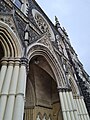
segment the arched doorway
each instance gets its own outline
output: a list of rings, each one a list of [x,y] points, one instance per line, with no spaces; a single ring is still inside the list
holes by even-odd
[[[19,119],[19,120],[23,118],[23,113],[22,115],[21,110],[23,111],[22,105],[24,102],[24,97],[22,97],[22,103],[19,99],[19,106],[21,103],[21,107],[18,107],[17,109],[17,100],[16,100],[20,94],[17,94],[17,87],[20,80],[19,75],[20,77],[20,71],[22,71],[22,77],[25,73],[26,76],[25,69],[22,70],[22,65],[24,69],[25,67],[22,62],[22,53],[23,51],[22,46],[20,42],[18,37],[16,35],[12,30],[9,25],[1,21],[0,22],[0,120],[6,119],[10,120],[12,119],[14,120]],[[20,95],[23,96],[24,96],[24,94]],[[22,82],[23,83],[24,79]],[[17,111],[18,108],[18,113]],[[13,87],[13,91],[12,89]],[[21,87],[21,84],[20,85]]]
[[[27,81],[26,88],[26,95],[25,110],[25,114],[24,119],[27,120],[62,120],[62,116],[60,102],[58,93],[57,89],[57,85],[54,74],[49,64],[46,59],[43,56],[39,55],[35,55],[31,60],[29,66],[30,69],[29,70]]]

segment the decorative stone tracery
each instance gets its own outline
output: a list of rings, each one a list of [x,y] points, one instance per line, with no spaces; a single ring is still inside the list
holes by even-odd
[[[33,8],[32,12],[34,19],[38,27],[42,33],[48,33],[48,34],[50,37],[51,41],[55,41],[55,37],[52,29],[49,24],[46,20],[41,13],[34,9]]]
[[[49,32],[47,33],[51,32],[49,31],[49,27],[46,22],[39,14],[35,14],[35,19],[38,26],[42,32],[43,33]]]

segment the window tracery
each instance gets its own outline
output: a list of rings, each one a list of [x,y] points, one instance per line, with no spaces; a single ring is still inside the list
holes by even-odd
[[[47,22],[47,21],[40,12],[39,12],[35,9],[33,9],[32,12],[32,14],[37,25],[40,30],[43,34],[46,33],[48,33],[48,37],[49,36],[51,41],[55,41],[55,36],[51,27],[49,24],[49,22]]]
[[[35,14],[35,19],[38,26],[42,32],[43,33],[49,32],[50,34],[49,28],[46,22],[47,21],[43,21],[45,20],[38,14]]]

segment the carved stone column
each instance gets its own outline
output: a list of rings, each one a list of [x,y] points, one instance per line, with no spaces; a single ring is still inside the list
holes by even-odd
[[[19,71],[20,63],[20,59],[15,59],[13,72],[12,75],[12,77],[9,90],[7,103],[5,112],[4,116],[4,120],[12,120],[13,112],[15,99],[16,93],[17,84],[18,80]]]
[[[75,120],[79,120],[77,108],[75,105],[75,102],[71,91],[70,90],[69,95],[70,101],[72,108],[74,114]]]
[[[6,58],[3,58],[1,61],[1,65],[0,78],[0,94],[2,89],[2,88],[4,81],[5,76],[7,68],[7,64],[8,62]]]
[[[27,59],[23,58],[21,60],[21,64],[20,68],[18,81],[17,86],[16,96],[14,110],[13,116],[13,120],[23,120],[24,106],[24,98],[25,94],[26,82],[26,73]]]
[[[63,94],[62,92],[59,92],[60,99],[62,110],[62,112],[64,120],[69,120],[67,119],[66,108],[65,107]]]
[[[1,92],[0,103],[0,120],[3,120],[4,115],[7,101],[8,97],[8,95],[10,84],[13,71],[13,64],[15,62],[11,59],[9,59],[8,66],[7,70],[6,70],[5,69],[7,68],[5,67],[4,72],[5,77],[3,81],[3,84]],[[6,73],[5,75],[5,71],[6,71]],[[2,74],[3,74],[3,73],[2,72]]]
[[[78,113],[78,117],[79,115],[80,120],[89,120],[90,119],[85,105],[84,101],[82,96],[74,96],[75,104],[77,107]]]
[[[81,101],[83,110],[84,110],[84,113],[87,113],[85,115],[87,119],[88,120],[90,119],[89,115],[86,108],[85,102],[84,101],[82,97]]]
[[[74,101],[73,97],[71,93],[71,92],[72,91],[67,88],[58,88],[59,92],[60,99],[62,111],[64,120],[80,120],[78,118],[77,111],[76,107],[74,105]]]
[[[67,90],[66,95],[68,103],[68,107],[70,111],[71,120],[75,120],[75,118],[74,113],[75,109],[72,105],[71,101],[70,100],[70,96],[69,92],[72,92],[70,91],[68,92]]]

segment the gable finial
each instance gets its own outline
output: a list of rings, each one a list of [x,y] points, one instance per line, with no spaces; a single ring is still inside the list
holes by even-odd
[[[55,26],[58,28],[60,28],[60,24],[58,19],[55,15]]]
[[[58,23],[59,22],[57,17],[55,15],[55,22]]]

